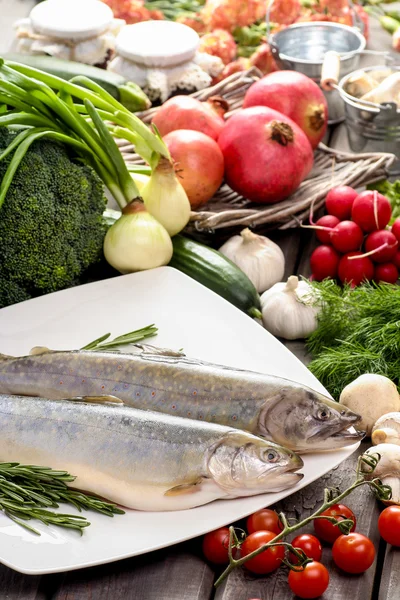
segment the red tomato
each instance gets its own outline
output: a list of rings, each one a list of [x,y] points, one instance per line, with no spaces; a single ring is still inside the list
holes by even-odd
[[[278,534],[282,531],[283,527],[279,520],[279,516],[277,512],[273,510],[265,508],[258,511],[248,517],[246,524],[248,533],[251,533],[262,530],[265,531],[270,531]]]
[[[310,534],[301,534],[293,539],[292,544],[294,548],[301,549],[305,553],[308,558],[312,558],[314,561],[319,562],[321,558],[322,554],[322,547],[320,541],[314,536]],[[290,553],[290,557],[293,563],[299,562],[297,558],[293,553]]]
[[[227,527],[223,527],[206,534],[203,539],[203,543],[202,547],[205,558],[209,561],[215,564],[228,564],[229,562],[228,550],[229,542],[229,530]]]
[[[258,555],[244,563],[244,566],[250,571],[257,574],[266,574],[274,571],[280,567],[285,554],[284,546],[276,546],[263,551]],[[272,540],[275,538],[276,534],[270,531],[257,531],[250,534],[244,541],[240,549],[241,557],[246,556]]]
[[[318,518],[313,521],[315,533],[319,539],[332,543],[342,534],[338,526],[325,519]],[[334,517],[338,520],[352,519],[354,523],[350,531],[354,531],[356,526],[356,518],[353,512],[346,506],[342,504],[336,504],[321,513],[321,516],[325,516]]]
[[[329,584],[329,573],[325,566],[318,562],[314,561],[305,565],[304,569],[296,571],[297,570],[290,570],[288,581],[290,587],[294,594],[303,599],[312,599],[317,598],[325,592]]]
[[[362,573],[368,569],[373,564],[375,556],[375,549],[371,540],[362,534],[356,533],[351,533],[348,535],[341,535],[335,542],[332,549],[332,557],[337,566],[347,573],[356,574]]]
[[[394,546],[400,546],[400,506],[389,506],[382,511],[378,520],[378,526],[380,534],[385,541],[390,544]]]

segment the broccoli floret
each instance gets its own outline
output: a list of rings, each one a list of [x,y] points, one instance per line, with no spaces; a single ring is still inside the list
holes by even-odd
[[[86,270],[102,258],[102,249],[106,226],[102,218],[106,203],[102,181],[90,167],[73,161],[65,147],[49,140],[42,139],[31,146],[16,172],[3,204],[0,208],[0,307],[43,294],[53,292],[77,284]],[[7,147],[15,134],[1,126],[0,131],[0,152]],[[12,156],[0,161],[0,181],[4,175]]]

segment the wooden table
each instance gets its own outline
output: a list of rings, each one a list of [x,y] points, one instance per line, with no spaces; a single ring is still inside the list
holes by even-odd
[[[106,565],[67,573],[43,576],[25,576],[0,565],[0,600],[237,600],[257,598],[263,600],[293,600],[293,595],[287,585],[287,573],[284,568],[269,577],[254,577],[240,569],[234,571],[218,589],[213,588],[217,572],[202,559],[200,538],[167,549]],[[357,530],[369,536],[374,542],[377,554],[374,564],[363,576],[347,576],[336,569],[332,562],[330,548],[324,548],[322,560],[331,573],[330,585],[323,600],[400,600],[400,552],[386,545],[379,537],[377,523],[380,507],[372,494],[364,487],[355,492],[345,501],[357,514]],[[298,520],[310,514],[322,503],[324,487],[346,487],[352,482],[358,454],[365,450],[369,444],[365,442],[357,453],[328,474],[280,503],[276,508],[285,512],[287,516]],[[273,236],[282,248],[286,259],[285,278],[292,274],[310,275],[309,256],[315,244],[314,237],[306,230],[293,230]],[[35,0],[0,0],[0,52],[8,50],[13,38],[11,26],[16,19],[27,16]],[[338,149],[349,150],[344,127],[340,126],[329,133],[328,144]],[[390,50],[390,38],[374,25],[370,47],[375,50]],[[286,344],[303,363],[308,361],[302,342],[291,342]],[[313,531],[311,526],[304,531]]]

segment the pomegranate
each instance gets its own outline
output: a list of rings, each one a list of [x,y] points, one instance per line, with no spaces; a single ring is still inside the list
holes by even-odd
[[[278,112],[266,107],[258,106],[242,110],[228,120],[218,140],[225,162],[225,178],[232,189],[254,202],[272,204],[281,201],[295,191],[311,169],[313,164],[313,152],[310,144],[304,133],[292,120]]]
[[[156,113],[151,122],[158,128],[161,135],[163,136],[172,131],[180,129],[193,130],[200,131],[216,141],[224,126],[223,114],[228,110],[228,104],[223,98],[216,96],[211,97],[208,101],[202,102],[194,98],[187,96],[175,96],[163,104]]]
[[[222,153],[217,143],[208,136],[200,132],[191,130],[179,130],[170,132],[163,138],[176,165],[176,170],[179,180],[186,192],[192,208],[198,208],[211,199],[222,183],[224,172],[224,161]]]
[[[251,55],[249,60],[250,66],[254,66],[258,68],[263,74],[267,74],[278,70],[278,67],[272,54],[271,48],[269,44],[265,42],[260,45],[255,52]]]
[[[301,73],[293,71],[277,71],[267,75],[252,85],[248,90],[245,96],[243,105],[244,109],[251,106],[267,106],[280,112],[292,119],[306,134],[313,148],[316,148],[326,132],[328,115],[327,103],[323,93],[317,84],[311,79]]]
[[[218,83],[231,75],[235,73],[244,71],[250,69],[251,66],[249,58],[240,57],[236,60],[226,65],[222,72],[212,79],[212,85]]]

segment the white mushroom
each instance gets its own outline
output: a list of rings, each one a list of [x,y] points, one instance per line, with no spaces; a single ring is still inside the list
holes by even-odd
[[[355,97],[359,98],[369,92],[378,87],[379,83],[369,74],[364,71],[360,71],[355,74],[348,79],[346,85],[346,92],[351,95]]]
[[[390,500],[384,501],[384,504],[400,504],[400,446],[393,444],[379,444],[368,449],[365,454],[380,454],[380,459],[373,473],[369,478],[379,478],[383,485],[387,485],[391,487],[392,491],[392,496]]]
[[[369,75],[378,83],[382,83],[386,78],[393,74],[393,71],[389,68],[385,69],[380,69],[369,71]]]
[[[395,444],[400,446],[400,412],[392,412],[384,415],[377,420],[372,429],[371,440],[374,445],[386,443]]]
[[[346,406],[354,412],[360,414],[363,419],[354,426],[360,430],[365,430],[367,435],[369,436],[375,423],[381,416],[391,412],[400,412],[400,397],[395,384],[391,380],[384,376],[375,374],[363,374],[344,388],[340,396],[339,402]]]
[[[378,104],[392,102],[399,104],[400,102],[400,72],[395,72],[381,82],[378,86],[365,94],[360,99],[365,100]]]

